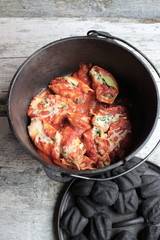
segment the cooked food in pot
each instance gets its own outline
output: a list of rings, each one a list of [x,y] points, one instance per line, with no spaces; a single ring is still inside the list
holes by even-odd
[[[128,109],[125,105],[119,104],[116,100],[119,90],[118,85],[114,77],[107,71],[98,66],[81,64],[77,72],[70,76],[58,77],[54,79],[49,83],[48,87],[32,99],[28,111],[28,115],[31,120],[28,129],[29,134],[36,147],[38,152],[45,161],[65,168],[81,170],[101,168],[121,159],[126,155],[131,145],[131,140],[132,132]]]
[[[117,96],[119,91],[117,82],[116,81],[114,77],[110,73],[103,69],[97,66],[95,66],[90,70],[90,74],[92,78],[92,84],[94,91],[95,89],[97,99],[101,102],[103,102],[107,103],[112,104]]]

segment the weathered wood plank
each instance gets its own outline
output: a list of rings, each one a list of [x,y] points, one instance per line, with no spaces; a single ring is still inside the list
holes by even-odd
[[[63,193],[63,184],[50,180],[46,175],[41,165],[24,152],[13,136],[8,125],[7,119],[1,117],[0,120],[0,217],[0,239],[3,240],[10,239],[15,240],[26,239],[24,240],[49,239],[47,240],[57,239],[56,230],[56,223],[55,216],[57,217],[58,206]]]
[[[0,59],[0,103],[5,102],[6,96],[7,98],[8,88],[10,83],[13,76],[18,68],[23,62],[26,58],[9,58],[5,59]]]
[[[82,35],[86,35],[88,31],[92,29],[104,31],[108,32],[111,34],[122,38],[134,45],[147,55],[152,60],[156,59],[159,60],[158,52],[159,50],[160,35],[159,33],[160,23],[152,23],[146,24],[142,23],[134,22],[130,20],[123,19],[110,21],[109,19],[101,18],[97,18],[84,20],[75,18],[72,19],[68,18],[60,19],[62,18],[56,18],[46,19],[44,18],[40,19],[34,18],[36,19],[4,18],[0,18],[0,30],[1,34],[0,43],[0,58],[27,57],[33,53],[34,51],[47,44],[56,40],[67,37],[74,36]]]
[[[24,0],[20,1],[16,0],[15,1],[9,0],[0,0],[0,17],[85,17],[111,17],[109,18],[115,17],[136,18],[147,19],[160,18],[160,11],[159,13],[160,6],[160,2],[157,0],[152,1],[150,0],[133,0],[135,1],[129,0],[124,2],[123,0],[110,0],[104,1],[94,0],[96,1],[90,0],[91,1],[79,0],[75,1],[69,0],[63,0],[59,1],[55,0],[54,1],[46,0],[40,0],[36,1],[30,0]]]

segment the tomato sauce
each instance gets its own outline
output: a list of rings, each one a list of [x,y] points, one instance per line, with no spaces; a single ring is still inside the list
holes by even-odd
[[[28,117],[35,119],[29,126],[29,133],[31,138],[35,144],[40,155],[43,159],[49,163],[55,164],[65,168],[75,169],[79,170],[92,169],[104,167],[109,165],[113,162],[120,160],[126,153],[132,142],[132,130],[128,112],[129,101],[117,100],[118,105],[117,106],[113,100],[118,95],[118,86],[113,76],[101,68],[95,66],[96,71],[100,70],[104,75],[112,77],[115,83],[109,82],[114,86],[109,86],[100,81],[99,82],[90,73],[92,66],[91,64],[81,64],[77,72],[73,73],[72,76],[62,77],[58,77],[50,82],[49,88],[35,97],[33,99],[28,110]],[[35,129],[34,125],[43,127]],[[110,102],[110,94],[112,99]],[[43,136],[41,138],[40,131]]]

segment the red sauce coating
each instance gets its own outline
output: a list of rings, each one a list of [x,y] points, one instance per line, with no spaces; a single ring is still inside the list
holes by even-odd
[[[118,85],[114,77],[107,71],[97,66],[94,67],[90,64],[81,64],[77,72],[73,73],[72,76],[62,77],[57,77],[51,81],[48,88],[33,98],[28,109],[28,115],[31,119],[31,123],[28,128],[29,130],[29,134],[36,147],[39,154],[45,161],[51,164],[55,164],[65,168],[81,170],[92,169],[104,167],[109,165],[113,162],[120,160],[126,154],[128,149],[131,145],[132,134],[127,105],[124,107],[123,101],[119,100],[119,104],[117,107],[114,101],[118,93]],[[111,77],[114,82],[115,88],[106,84],[102,84],[102,81],[98,81],[93,74],[90,73],[91,69],[99,70],[101,74]],[[111,101],[109,95],[113,96],[112,97]],[[109,100],[106,101],[106,95]]]

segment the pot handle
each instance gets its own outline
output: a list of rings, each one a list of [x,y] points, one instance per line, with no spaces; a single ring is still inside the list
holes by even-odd
[[[110,177],[106,178],[97,178],[84,176],[80,175],[70,174],[71,177],[82,179],[87,180],[97,181],[101,181],[112,180],[122,176],[130,172],[138,167],[146,161],[156,150],[160,145],[160,139],[155,146],[149,154],[143,159],[142,160],[142,161],[137,164],[130,169],[126,170],[126,171],[115,176]],[[124,159],[124,163],[126,162]]]
[[[72,176],[68,175],[64,175],[64,176],[61,174],[57,172],[54,172],[48,168],[44,167],[43,167],[46,173],[49,178],[55,181],[61,182],[65,182],[63,183],[68,182],[72,179]]]
[[[133,49],[137,52],[148,61],[148,62],[153,68],[157,74],[160,79],[160,74],[159,72],[152,62],[139,50],[131,44],[124,40],[118,37],[113,36],[106,32],[98,31],[94,30],[90,30],[89,32],[88,30],[87,36],[96,37],[104,37],[113,41],[116,40],[121,42],[125,44]],[[99,181],[112,180],[116,178],[120,177],[130,172],[138,167],[146,161],[155,151],[160,145],[160,139],[158,142],[149,154],[140,162],[134,166],[130,169],[122,173],[115,176],[110,177],[106,178],[94,178],[80,175],[70,174],[71,177],[82,179],[89,180]],[[124,160],[124,164],[126,162],[125,158]]]
[[[110,35],[109,33],[101,31],[91,30],[87,32],[87,36],[102,37],[104,37],[111,40],[116,40],[125,44],[133,49],[137,52],[148,61],[148,62],[153,68],[157,74],[160,79],[160,74],[157,69],[154,65],[148,58],[148,57],[144,55],[141,51],[128,42],[118,37]]]

